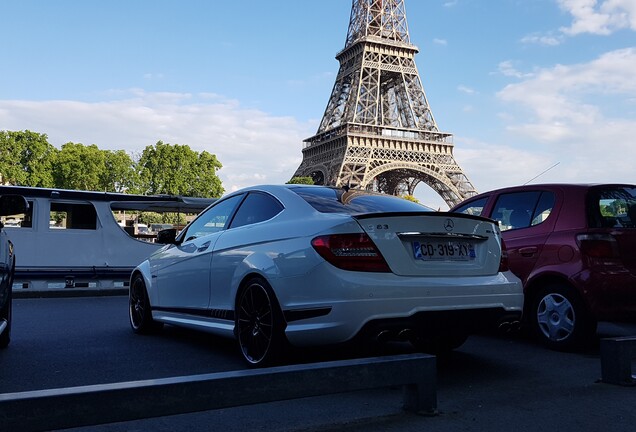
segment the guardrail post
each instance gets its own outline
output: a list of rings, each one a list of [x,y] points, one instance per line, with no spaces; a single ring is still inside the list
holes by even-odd
[[[0,394],[0,430],[42,431],[77,427],[218,409],[261,403],[395,386],[404,386],[403,408],[421,414],[435,414],[437,409],[436,360],[434,356],[417,354],[391,356],[317,363],[169,378],[13,393]]]
[[[629,386],[636,385],[636,377],[632,375],[632,359],[636,357],[636,337],[622,337],[620,338],[613,338],[601,339],[600,344],[601,365],[602,381],[605,383],[623,385]]]

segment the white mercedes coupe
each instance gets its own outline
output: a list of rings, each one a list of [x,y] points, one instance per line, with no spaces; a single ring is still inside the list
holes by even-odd
[[[252,367],[270,365],[280,361],[288,344],[299,347],[341,343],[371,337],[376,340],[406,339],[423,351],[446,351],[459,347],[470,333],[485,327],[518,323],[523,309],[523,292],[520,280],[508,270],[505,250],[497,224],[487,218],[435,211],[403,198],[351,189],[300,185],[271,185],[251,187],[229,194],[211,205],[176,236],[176,230],[161,231],[158,240],[166,244],[133,270],[130,284],[129,313],[132,330],[138,333],[152,332],[165,324],[187,327],[237,339],[241,354]]]

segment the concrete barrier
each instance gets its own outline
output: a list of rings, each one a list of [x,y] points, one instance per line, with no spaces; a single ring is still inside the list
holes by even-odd
[[[622,337],[618,338],[613,338],[601,339],[600,344],[601,363],[602,381],[605,383],[623,385],[636,385],[636,376],[632,375],[632,361],[636,356],[636,337]]]
[[[436,376],[436,357],[422,354],[403,355],[338,361],[160,379],[13,393],[0,394],[0,423],[2,430],[39,431],[77,427],[211,410],[246,405],[393,386],[404,386],[403,409],[423,414],[435,414],[437,407]]]

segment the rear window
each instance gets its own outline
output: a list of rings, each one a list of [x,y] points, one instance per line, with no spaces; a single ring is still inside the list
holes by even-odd
[[[346,191],[342,189],[324,187],[308,188],[299,187],[291,189],[306,201],[319,212],[328,213],[338,213],[359,214],[381,212],[413,212],[431,211],[433,210],[420,204],[406,199],[394,196],[374,193],[358,190],[352,190]]]
[[[588,202],[587,204],[589,225],[594,228],[608,227],[621,228],[636,228],[636,187],[630,186],[607,186],[592,189],[588,195]]]

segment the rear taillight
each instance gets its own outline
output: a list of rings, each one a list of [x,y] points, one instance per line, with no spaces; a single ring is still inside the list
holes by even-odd
[[[590,258],[601,259],[612,259],[619,258],[619,253],[618,244],[615,238],[609,234],[601,234],[596,233],[592,234],[580,234],[576,237],[579,248],[582,254]]]
[[[312,240],[312,245],[321,257],[334,266],[345,270],[373,272],[390,272],[388,265],[378,249],[366,233],[360,234],[343,234],[319,236]]]
[[[505,272],[509,270],[508,255],[506,246],[504,241],[502,237],[501,239],[501,255],[500,259],[499,272]]]

